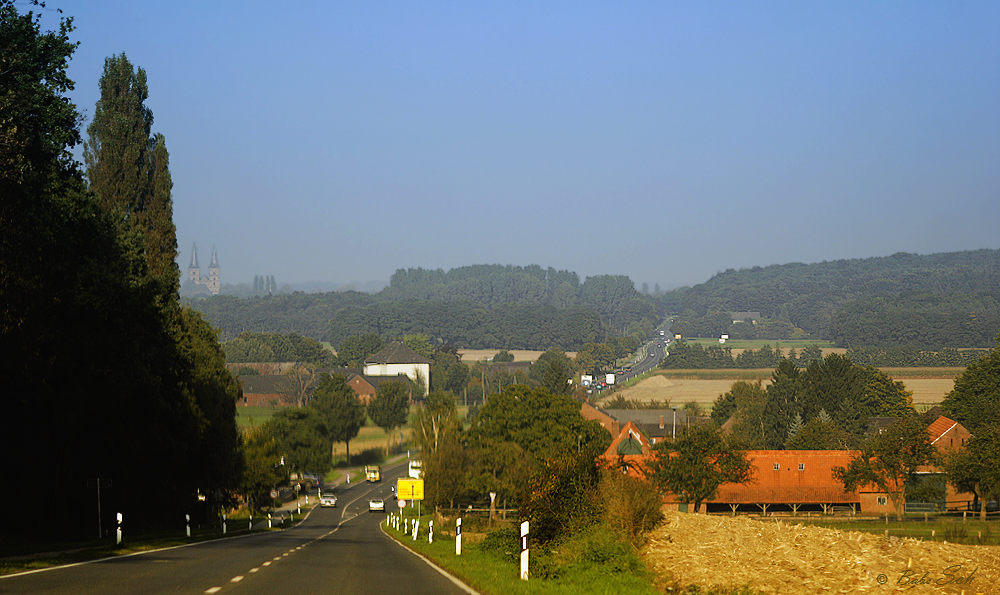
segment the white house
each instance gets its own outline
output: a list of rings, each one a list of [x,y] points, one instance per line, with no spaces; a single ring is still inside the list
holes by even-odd
[[[364,363],[364,376],[393,376],[404,375],[411,379],[422,391],[421,397],[429,393],[430,373],[430,361],[416,353],[401,342],[396,341],[391,343],[378,352],[368,357]]]

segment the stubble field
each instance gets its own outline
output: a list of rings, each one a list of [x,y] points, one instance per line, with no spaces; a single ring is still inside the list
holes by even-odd
[[[668,406],[678,406],[688,402],[695,402],[705,407],[710,405],[721,395],[729,391],[733,383],[740,380],[752,382],[760,380],[764,387],[770,383],[772,370],[674,370],[660,372],[632,386],[615,392],[604,400],[622,395],[625,399],[643,402],[656,401]],[[955,379],[963,368],[887,368],[882,370],[895,380],[902,381],[907,389],[913,392],[913,403],[920,409],[940,403],[953,387]]]

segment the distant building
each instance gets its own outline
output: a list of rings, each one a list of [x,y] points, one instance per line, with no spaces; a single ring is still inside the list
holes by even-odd
[[[729,313],[733,323],[748,322],[752,324],[757,324],[761,317],[760,312],[748,311],[735,311]]]
[[[401,342],[395,340],[380,351],[365,359],[363,373],[364,377],[383,376],[393,376],[406,375],[418,388],[417,395],[420,399],[429,392],[430,376],[430,361],[418,354]]]
[[[208,269],[208,276],[203,278],[198,262],[196,245],[193,245],[191,263],[188,269],[188,278],[193,284],[205,286],[211,295],[219,295],[221,288],[221,270],[218,262],[217,253],[214,246],[212,252],[211,263]]]

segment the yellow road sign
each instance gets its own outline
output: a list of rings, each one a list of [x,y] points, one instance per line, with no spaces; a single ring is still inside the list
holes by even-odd
[[[414,500],[420,500],[424,499],[424,481],[421,479],[403,479],[401,478],[397,480],[397,496],[399,499]]]

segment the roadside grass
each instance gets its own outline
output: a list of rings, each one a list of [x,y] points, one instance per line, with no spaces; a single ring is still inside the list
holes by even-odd
[[[388,526],[388,519],[383,525],[385,532],[406,547],[420,553],[479,592],[499,595],[520,594],[633,593],[640,594],[661,592],[653,585],[653,577],[645,569],[634,552],[608,545],[608,539],[601,540],[590,533],[560,545],[558,550],[545,552],[536,547],[529,551],[531,579],[522,582],[519,577],[519,539],[513,528],[509,530],[512,537],[502,548],[490,547],[490,540],[463,544],[462,555],[456,557],[454,535],[435,532],[435,543],[427,542],[427,523],[433,517],[426,515],[421,518],[417,541]]]
[[[769,517],[765,522],[775,522],[780,521],[786,524],[800,523],[800,524],[834,529],[840,531],[855,531],[873,534],[904,538],[972,545],[1000,545],[1000,526],[994,516],[994,520],[981,521],[970,513],[965,520],[960,516],[951,516],[929,515],[926,522],[923,515],[918,513],[907,513],[902,521],[897,521],[891,514],[887,523],[885,517],[844,518],[774,517]]]

